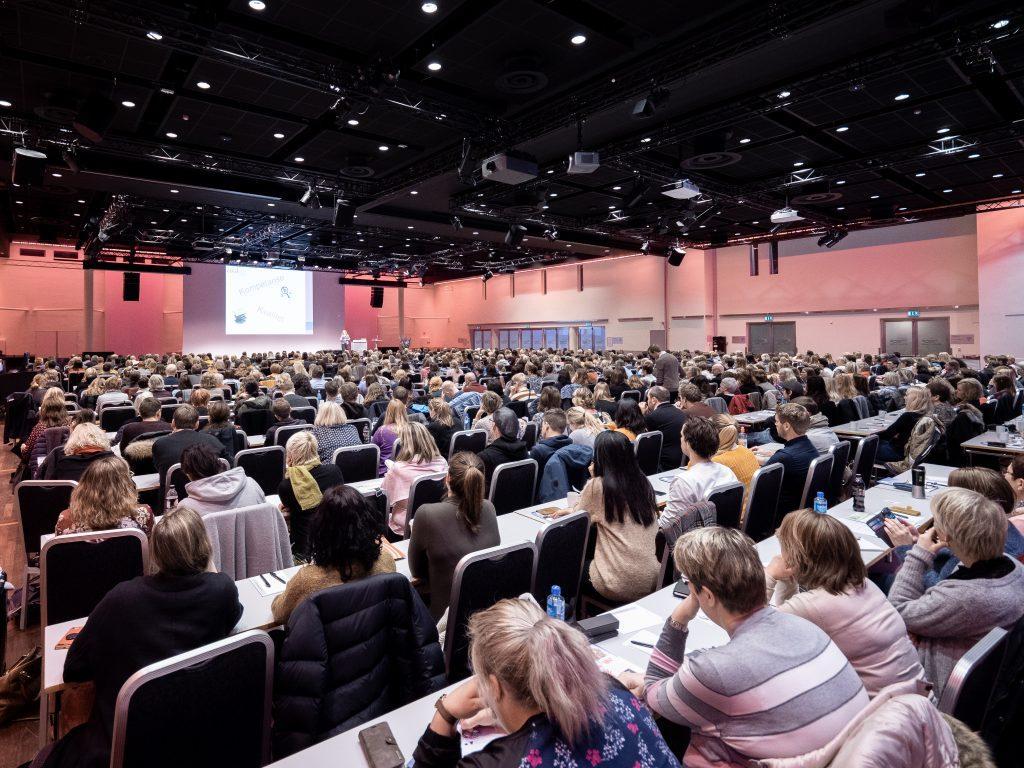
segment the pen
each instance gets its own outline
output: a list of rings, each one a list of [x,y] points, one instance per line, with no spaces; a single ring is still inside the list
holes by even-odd
[[[266,587],[270,587],[271,586],[269,582],[263,574],[258,575],[263,582]]]
[[[270,574],[269,575],[278,580],[281,584],[286,584],[286,581],[280,576],[275,572],[270,572]]]
[[[644,647],[653,649],[655,646],[652,644],[637,640],[630,640],[629,642],[636,645]]]

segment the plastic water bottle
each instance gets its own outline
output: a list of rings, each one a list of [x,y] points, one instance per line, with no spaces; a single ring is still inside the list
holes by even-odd
[[[865,510],[865,484],[861,475],[858,474],[853,477],[852,488],[853,510],[856,513],[863,513]]]
[[[169,512],[175,508],[178,502],[178,496],[173,485],[169,485],[165,493],[165,513]]]
[[[748,439],[747,435],[746,428],[741,426],[739,437],[739,445],[745,448],[748,447]]]
[[[821,514],[826,514],[828,510],[828,504],[823,492],[822,491],[818,491],[814,500],[813,505],[814,512]]]
[[[557,585],[552,585],[550,594],[547,599],[547,614],[551,617],[560,620],[565,620],[565,601],[561,594],[561,588]]]

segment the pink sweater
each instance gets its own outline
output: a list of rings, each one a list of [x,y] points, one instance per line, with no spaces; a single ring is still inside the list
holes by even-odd
[[[831,637],[858,674],[869,696],[873,697],[884,688],[899,682],[920,681],[924,692],[924,671],[902,618],[878,587],[868,580],[857,590],[834,595],[821,588],[800,592],[792,582],[775,580],[766,575],[770,602],[781,610],[801,617],[813,623]]]
[[[383,479],[381,488],[386,494],[391,511],[389,525],[392,531],[401,534],[405,529],[406,507],[412,482],[419,476],[440,473],[446,473],[448,468],[447,462],[444,458],[440,457],[429,462],[423,463],[416,463],[386,460],[387,471]]]

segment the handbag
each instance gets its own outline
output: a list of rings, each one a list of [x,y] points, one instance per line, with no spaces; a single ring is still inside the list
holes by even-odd
[[[23,710],[37,701],[40,694],[42,655],[40,646],[36,646],[15,662],[0,678],[0,726],[20,715]]]

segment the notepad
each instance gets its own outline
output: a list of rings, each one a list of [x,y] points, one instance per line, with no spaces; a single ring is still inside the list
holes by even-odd
[[[251,581],[261,596],[269,596],[281,593],[285,590],[286,584],[269,575],[252,577]]]
[[[648,609],[638,606],[632,606],[611,612],[619,622],[618,631],[620,635],[628,635],[645,628],[663,624],[663,619]]]

